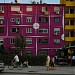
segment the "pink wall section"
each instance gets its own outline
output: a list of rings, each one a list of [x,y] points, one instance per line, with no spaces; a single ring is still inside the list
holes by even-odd
[[[10,4],[12,3],[8,4],[9,3],[5,4],[4,3],[2,4],[1,2],[0,6],[4,6],[4,14],[0,14],[0,16],[4,16],[4,22],[2,26],[0,26],[0,27],[4,27],[4,33],[1,34],[0,32],[0,38],[4,38],[4,44],[3,44],[5,48],[14,47],[14,45],[12,44],[10,44],[10,39],[17,36],[21,35],[21,34],[27,38],[27,37],[32,38],[32,44],[30,44],[26,45],[26,47],[23,52],[25,52],[26,48],[28,50],[32,50],[32,54],[35,55],[39,55],[37,54],[40,49],[45,49],[47,50],[49,55],[55,55],[55,48],[58,49],[58,48],[62,48],[64,45],[64,40],[61,39],[61,35],[64,33],[63,30],[62,22],[63,18],[63,11],[64,5],[56,4]],[[34,22],[39,23],[40,27],[38,28],[46,28],[48,29],[48,33],[44,33],[44,35],[42,32],[42,34],[38,32],[38,29],[35,30],[33,27],[33,24],[36,23]],[[18,25],[17,26],[15,22],[10,22],[10,18],[12,17],[17,18],[15,17],[20,17],[21,21],[20,19],[20,24]],[[11,6],[20,6],[20,11],[23,13],[19,14],[15,11],[11,11]],[[49,40],[47,44],[40,44],[38,43],[38,39],[41,39],[39,38],[43,39],[47,39]],[[55,27],[59,27],[60,29],[60,34],[56,36],[54,36],[54,29]],[[44,23],[43,23],[39,21],[39,17],[46,17],[48,18],[48,22]],[[58,15],[54,13],[54,7],[56,6],[60,7],[60,14],[58,14]],[[13,33],[11,32],[11,28],[18,28],[20,29],[19,33]],[[47,15],[44,14],[44,12],[42,12],[42,7],[47,7],[49,14]],[[54,38],[59,38],[61,42],[60,44],[54,44]],[[60,17],[60,22],[58,23],[54,23],[54,17]],[[26,17],[32,17],[32,21],[31,23],[27,23],[26,21]],[[32,12],[27,12],[26,9],[27,6],[32,6]],[[26,28],[30,28],[28,27],[32,28],[32,33],[26,33]],[[37,49],[37,53],[36,51]]]

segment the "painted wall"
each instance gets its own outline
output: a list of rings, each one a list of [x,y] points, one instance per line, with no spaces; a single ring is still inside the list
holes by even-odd
[[[64,33],[63,28],[63,20],[64,20],[63,16],[65,15],[63,15],[64,9],[63,11],[64,5],[54,4],[10,4],[12,3],[8,4],[2,4],[1,2],[0,6],[4,6],[4,14],[0,14],[0,16],[4,16],[4,21],[3,25],[0,26],[1,28],[1,26],[4,27],[4,33],[0,34],[0,38],[4,38],[4,44],[2,44],[6,47],[4,48],[9,48],[10,46],[10,48],[14,47],[14,44],[10,44],[10,40],[11,38],[15,38],[16,36],[21,35],[21,34],[27,38],[27,37],[32,38],[32,44],[27,44],[26,47],[23,52],[25,52],[25,50],[32,50],[32,54],[34,55],[38,55],[38,51],[41,50],[47,50],[49,55],[55,55],[55,50],[59,48],[62,48],[64,45],[64,40],[61,39],[61,35]],[[33,26],[34,23],[39,23],[40,27],[38,28],[48,28],[48,33],[43,33],[45,34],[38,33],[38,29],[34,29]],[[12,17],[17,18],[15,17],[20,17],[20,24],[18,25],[17,26],[15,22],[10,22],[10,18]],[[20,6],[20,10],[22,13],[20,14],[15,11],[11,11],[11,6]],[[44,23],[42,23],[39,21],[39,17],[46,17],[48,18],[48,22]],[[40,44],[38,43],[38,39],[48,39],[48,43],[46,44]],[[56,36],[54,34],[54,29],[55,27],[59,27],[60,29],[60,34]],[[55,14],[54,11],[54,7],[56,6],[60,7],[60,12],[59,14]],[[18,28],[20,29],[19,33],[13,33],[11,32],[11,28]],[[46,15],[43,13],[45,12],[41,12],[42,8],[43,7],[47,7],[48,13],[50,14]],[[59,38],[61,43],[59,44],[54,44],[54,38]],[[30,17],[30,16],[32,17],[32,21],[31,23],[27,23],[26,21],[26,17]],[[26,9],[27,6],[32,6],[32,12],[27,12]],[[60,21],[59,23],[55,23],[54,20],[55,17],[60,17]],[[32,28],[32,33],[26,33],[26,28],[30,28],[28,27]]]

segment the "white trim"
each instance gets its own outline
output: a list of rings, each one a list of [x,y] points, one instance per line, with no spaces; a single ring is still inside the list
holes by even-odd
[[[24,47],[27,48],[35,48],[33,47]]]
[[[63,30],[63,34],[64,32],[64,6],[63,9],[63,16],[62,20]]]
[[[13,38],[17,36],[15,36],[0,36],[0,38]],[[34,37],[36,38],[39,37],[37,38],[42,37],[50,37],[48,36],[26,36],[26,38],[29,37]]]
[[[50,27],[51,29],[50,24],[50,13],[49,16],[49,32],[48,30],[49,38],[50,38]],[[48,40],[50,41],[50,39]]]
[[[37,55],[37,37],[36,39],[36,57]]]
[[[34,37],[36,38],[39,37],[37,38],[42,37],[50,37],[48,36],[25,36],[28,37]]]

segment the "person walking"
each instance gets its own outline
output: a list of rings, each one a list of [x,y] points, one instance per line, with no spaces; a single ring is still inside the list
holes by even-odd
[[[53,55],[52,54],[51,63],[51,69],[55,69],[55,60]]]
[[[47,54],[46,60],[46,64],[47,70],[49,70],[50,58],[49,54],[48,56]]]

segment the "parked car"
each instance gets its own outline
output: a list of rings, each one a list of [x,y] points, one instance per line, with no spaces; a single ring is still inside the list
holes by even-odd
[[[4,63],[0,58],[0,72],[2,72],[5,68]]]
[[[59,58],[58,59],[58,64],[61,65],[67,65],[68,64],[67,59],[61,57]]]

